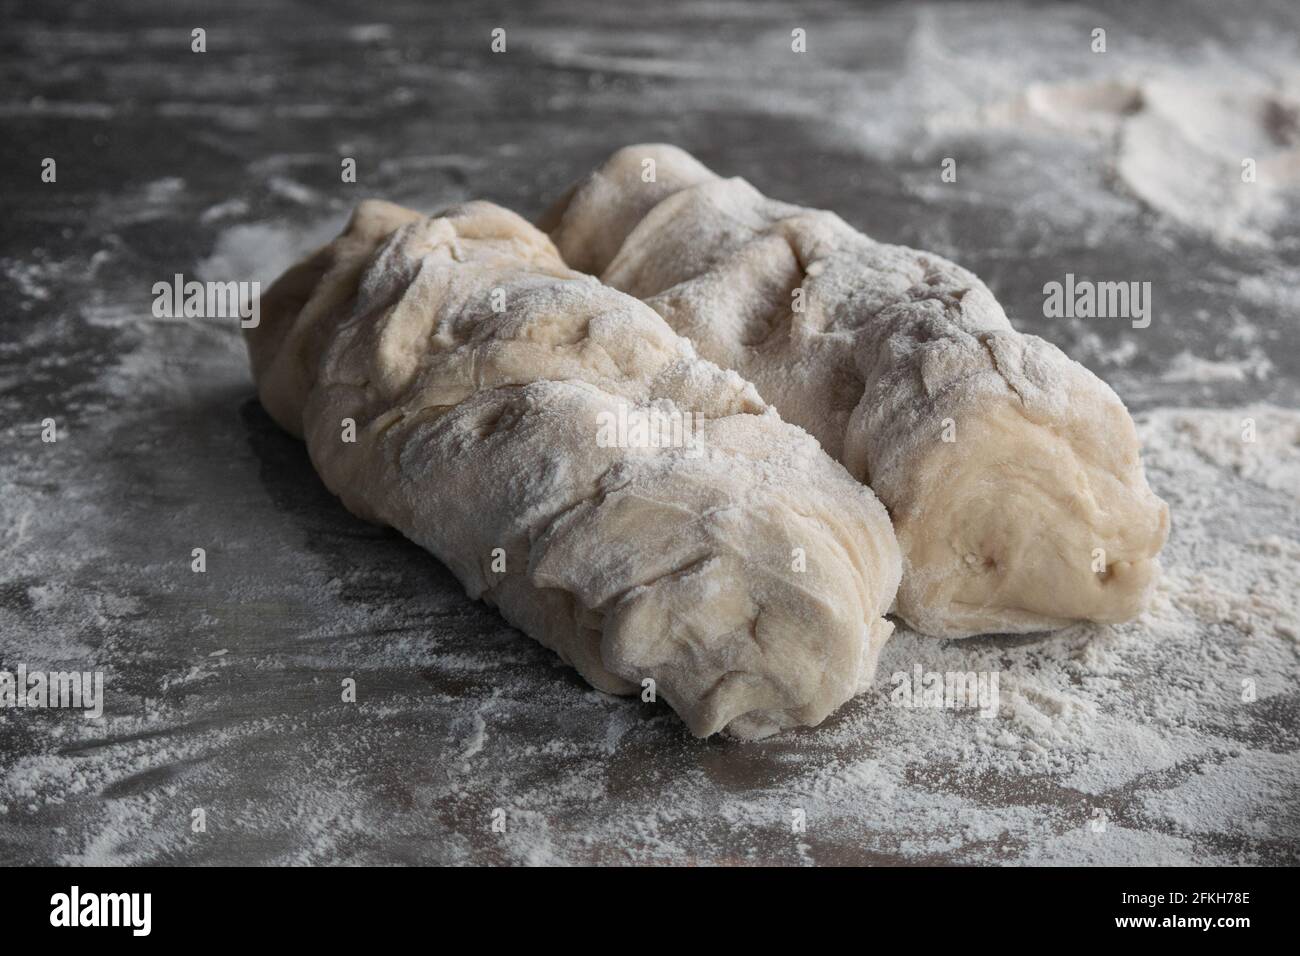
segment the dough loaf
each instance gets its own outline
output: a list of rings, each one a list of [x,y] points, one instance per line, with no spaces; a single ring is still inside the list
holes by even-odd
[[[1140,613],[1158,576],[1157,555],[1168,534],[1168,510],[1146,485],[1133,423],[1118,396],[1098,378],[1039,337],[1017,333],[983,282],[943,257],[871,240],[833,214],[770,200],[742,179],[718,177],[679,148],[645,144],[620,150],[556,204],[541,221],[567,262],[648,303],[707,358],[744,375],[785,418],[805,428],[888,506],[905,560],[896,610],[923,633],[952,637],[1053,628],[1075,620],[1123,622]]]
[[[262,403],[282,427],[303,438],[322,480],[355,515],[394,527],[443,560],[471,595],[498,607],[506,619],[572,664],[593,686],[615,694],[640,693],[646,677],[698,736],[726,729],[741,737],[759,737],[785,726],[816,724],[871,681],[879,651],[894,626],[884,619],[902,573],[897,545],[884,507],[801,429],[783,421],[739,375],[704,360],[648,306],[564,265],[548,238],[521,218],[494,205],[472,201],[430,218],[388,203],[365,202],[336,240],[283,275],[263,298],[261,325],[247,333],[250,356]],[[696,414],[693,445],[677,447],[620,447],[598,441],[598,416],[630,409]],[[344,419],[355,420],[355,442],[343,441]]]

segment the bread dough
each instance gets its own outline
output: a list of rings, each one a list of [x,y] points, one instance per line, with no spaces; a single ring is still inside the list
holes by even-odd
[[[700,737],[726,728],[741,737],[759,737],[785,726],[816,724],[872,680],[878,653],[894,625],[883,619],[902,573],[898,549],[884,507],[803,431],[783,421],[739,375],[703,360],[647,306],[565,266],[547,237],[512,212],[476,201],[428,218],[389,203],[361,203],[342,235],[280,278],[262,299],[262,324],[246,334],[262,404],[283,427],[304,438],[319,476],[355,515],[396,528],[445,562],[471,595],[498,607],[506,619],[572,664],[593,686],[615,694],[641,693],[646,678]],[[598,441],[599,414],[621,409],[689,411],[697,416],[692,442],[679,447],[623,447]],[[355,442],[342,441],[344,419],[355,420]]]
[[[1137,616],[1153,590],[1169,512],[1146,484],[1134,426],[1118,396],[1092,373],[1037,336],[1018,334],[981,280],[940,256],[872,241],[832,214],[769,200],[741,178],[721,179],[675,146],[643,145],[623,148],[559,202],[543,220],[565,260],[646,301],[704,356],[747,377],[784,417],[810,431],[888,506],[905,559],[896,612],[923,633],[951,637],[1047,629],[1080,619],[1117,623]],[[654,182],[645,182],[646,161],[653,160]]]

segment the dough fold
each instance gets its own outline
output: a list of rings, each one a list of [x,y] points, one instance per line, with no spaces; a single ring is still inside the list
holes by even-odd
[[[497,607],[507,620],[561,656],[595,687],[616,694],[640,693],[646,678],[699,737],[725,729],[740,737],[760,737],[786,726],[816,724],[872,680],[879,651],[894,626],[884,619],[902,573],[897,545],[884,507],[801,429],[783,421],[738,374],[707,362],[646,305],[566,266],[547,237],[517,215],[487,203],[470,201],[430,218],[391,204],[371,201],[360,204],[342,235],[283,275],[263,296],[261,324],[246,337],[262,404],[281,426],[304,438],[319,476],[355,515],[394,527],[444,561],[471,595]],[[609,423],[654,415],[682,424],[658,444],[609,432]],[[346,419],[355,423],[355,441],[345,441]]]
[[[1157,556],[1168,534],[1168,509],[1146,484],[1134,425],[1121,401],[1106,384],[1045,340],[1016,332],[989,290],[976,276],[939,256],[873,241],[831,213],[769,200],[741,178],[720,178],[680,149],[655,144],[625,147],[574,188],[542,218],[564,260],[647,302],[707,358],[746,377],[786,420],[805,428],[858,479],[869,484],[890,511],[905,561],[896,613],[922,633],[948,637],[1050,629],[1079,619],[1117,623],[1136,617],[1148,600],[1159,572]]]

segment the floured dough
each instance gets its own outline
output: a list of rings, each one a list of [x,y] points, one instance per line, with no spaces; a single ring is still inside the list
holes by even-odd
[[[905,560],[896,612],[922,632],[943,636],[1039,630],[1081,619],[1118,623],[1138,614],[1151,593],[1168,527],[1167,508],[1146,485],[1133,424],[1118,396],[1095,376],[1041,338],[1016,332],[987,288],[973,274],[938,256],[872,241],[832,214],[769,200],[743,180],[720,178],[675,146],[647,145],[623,148],[559,202],[543,220],[564,258],[651,305],[704,356],[747,377],[785,418],[809,430],[889,507]],[[654,182],[645,182],[646,160],[653,160]]]
[[[510,622],[559,654],[596,687],[615,694],[640,693],[646,678],[700,736],[724,729],[751,738],[794,724],[815,724],[869,683],[891,624],[884,619],[902,568],[885,508],[802,430],[783,421],[740,376],[697,357],[692,346],[643,304],[565,266],[547,237],[513,213],[487,203],[470,202],[429,218],[387,203],[365,202],[338,239],[284,274],[262,300],[262,324],[247,335],[262,404],[284,428],[303,437],[324,483],[361,517],[395,527],[446,562],[470,594],[495,605]],[[689,411],[698,416],[693,445],[670,448],[601,446],[597,415],[621,408]],[[342,441],[344,419],[356,421],[355,443]]]

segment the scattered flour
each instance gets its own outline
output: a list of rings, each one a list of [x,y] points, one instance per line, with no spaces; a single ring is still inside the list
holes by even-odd
[[[154,862],[629,862],[1294,863],[1300,833],[1295,698],[1300,548],[1295,506],[1300,449],[1300,412],[1257,405],[1234,410],[1159,409],[1137,417],[1152,483],[1171,505],[1174,521],[1160,598],[1144,620],[1122,627],[1077,626],[1052,635],[939,642],[901,630],[884,650],[878,685],[817,729],[752,744],[690,740],[669,710],[592,692],[549,655],[458,596],[450,583],[400,607],[384,596],[407,591],[416,552],[379,534],[342,574],[321,576],[303,564],[297,637],[277,648],[273,630],[231,626],[231,607],[186,640],[133,711],[118,693],[102,723],[0,714],[0,731],[20,731],[21,750],[4,747],[0,824],[11,858],[133,865]],[[919,664],[928,670],[997,670],[1002,678],[999,717],[890,706],[888,677]],[[69,588],[33,584],[31,620],[6,619],[19,632],[91,611],[105,633],[142,614],[127,594],[91,601]],[[89,655],[118,687],[177,636],[164,642],[109,643],[94,651],[53,644],[57,657]],[[272,598],[272,586],[247,570],[222,583],[254,608]],[[264,534],[265,544],[293,562],[300,547],[289,528]],[[361,702],[349,708],[336,696],[341,673],[357,677]],[[197,806],[207,811],[208,835],[190,833],[189,814]],[[31,660],[42,654],[35,639],[6,645]],[[1239,440],[1244,420],[1254,419],[1257,442]],[[489,828],[496,810],[504,811],[505,834]],[[90,510],[83,517],[112,526],[112,516]],[[805,819],[804,832],[792,831],[795,810]]]
[[[1236,382],[1267,378],[1272,369],[1272,364],[1262,351],[1255,349],[1245,359],[1222,361],[1197,357],[1186,351],[1178,353],[1161,376],[1161,381],[1174,383],[1232,381]]]

